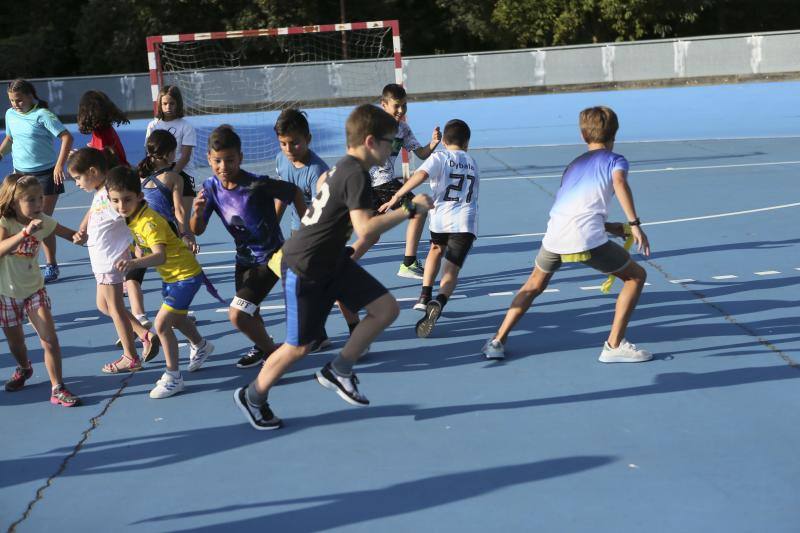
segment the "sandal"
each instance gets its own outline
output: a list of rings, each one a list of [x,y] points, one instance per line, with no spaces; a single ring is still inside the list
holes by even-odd
[[[113,362],[107,364],[102,367],[102,373],[113,374],[123,373],[139,371],[142,367],[139,358],[131,359],[123,355],[120,358]]]

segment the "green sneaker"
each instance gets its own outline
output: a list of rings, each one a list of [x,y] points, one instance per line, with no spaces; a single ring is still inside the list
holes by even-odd
[[[415,279],[423,279],[424,270],[418,259],[412,265],[408,266],[402,263],[401,264],[397,274],[399,277]]]

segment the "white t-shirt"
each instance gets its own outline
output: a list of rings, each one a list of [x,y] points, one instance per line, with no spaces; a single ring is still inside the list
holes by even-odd
[[[434,207],[430,214],[429,230],[436,233],[471,233],[478,236],[478,208],[479,174],[477,165],[471,156],[462,150],[444,150],[435,152],[417,169],[428,174],[432,191]]]
[[[608,214],[608,205],[614,193],[612,178],[614,170],[628,171],[629,163],[623,156],[604,149],[586,152],[571,162],[564,172],[561,185],[551,211],[546,233],[542,241],[542,246],[548,251],[559,254],[568,254],[584,252],[604,244],[609,240],[604,227]]]
[[[149,137],[153,130],[167,130],[175,136],[177,143],[177,147],[174,161],[180,160],[182,153],[182,146],[189,146],[196,150],[197,143],[195,128],[184,118],[166,121],[156,118],[151,121],[147,127],[145,140]],[[188,173],[195,168],[191,157],[183,170]]]
[[[92,269],[95,274],[112,273],[114,269],[114,262],[127,253],[132,240],[132,236],[124,217],[117,212],[111,204],[105,187],[101,187],[95,194],[91,206],[87,229],[87,243]]]
[[[393,144],[391,153],[384,165],[372,167],[369,172],[372,180],[372,186],[374,187],[388,183],[395,179],[395,162],[402,148],[412,152],[420,148],[421,146],[407,123],[401,120],[398,124],[398,129]]]

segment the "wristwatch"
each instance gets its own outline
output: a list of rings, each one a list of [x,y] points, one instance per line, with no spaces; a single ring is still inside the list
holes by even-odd
[[[633,221],[627,223],[631,226],[641,226],[641,222],[639,218],[638,217]]]

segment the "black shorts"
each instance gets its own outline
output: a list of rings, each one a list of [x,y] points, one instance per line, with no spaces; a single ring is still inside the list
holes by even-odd
[[[56,168],[52,167],[51,168],[34,172],[25,172],[14,169],[15,173],[20,173],[22,174],[36,177],[41,185],[43,190],[43,195],[47,196],[64,194],[65,190],[64,183],[56,185],[54,180],[53,173]]]
[[[261,265],[247,266],[237,264],[235,270],[235,285],[236,295],[231,305],[253,315],[258,311],[258,307],[278,281],[279,279],[266,263]],[[255,305],[256,309],[251,313],[242,307],[248,304]],[[237,305],[237,300],[244,300]]]
[[[399,189],[403,186],[403,182],[398,179],[395,179],[387,183],[372,188],[373,195],[374,209],[377,213],[378,208],[390,200]],[[403,199],[413,200],[414,195],[409,192],[404,195]]]
[[[137,268],[128,271],[125,276],[125,281],[137,281],[141,285],[143,282],[144,277],[147,270],[146,268]]]
[[[195,186],[195,181],[193,177],[184,171],[182,171],[179,173],[183,180],[184,184],[183,189],[183,197],[196,197]]]
[[[475,234],[469,233],[438,233],[430,231],[430,242],[439,246],[445,248],[445,258],[452,263],[461,268],[476,238]]]
[[[343,253],[339,264],[330,277],[320,280],[315,280],[297,275],[286,264],[284,259],[281,264],[286,310],[286,343],[293,346],[304,346],[321,337],[326,319],[335,301],[339,301],[352,312],[356,312],[389,292],[384,286],[359,265]]]

